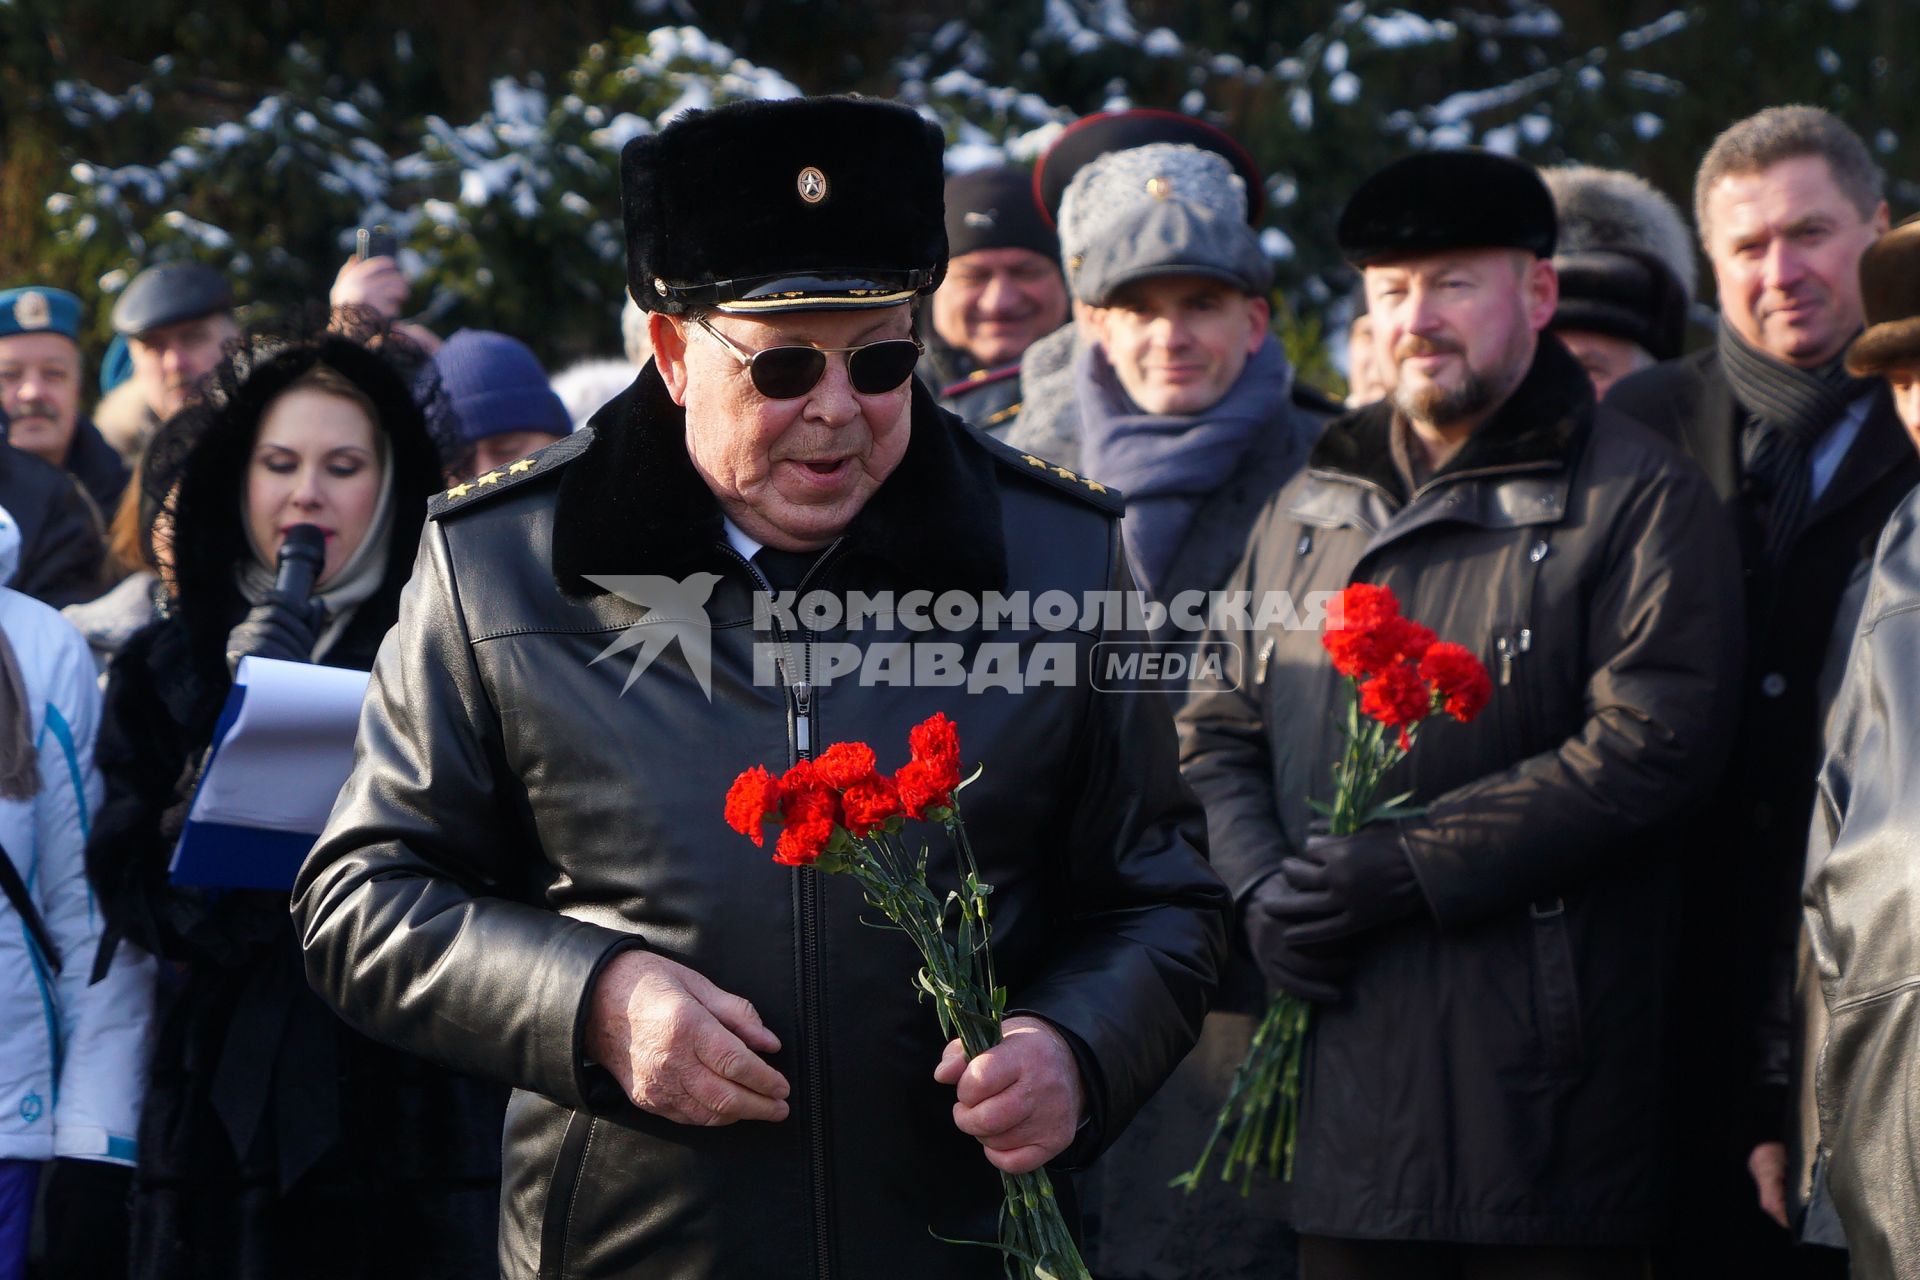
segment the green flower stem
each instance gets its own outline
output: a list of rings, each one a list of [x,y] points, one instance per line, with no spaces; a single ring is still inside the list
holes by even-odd
[[[1004,996],[995,982],[987,899],[992,889],[978,878],[978,865],[956,805],[944,823],[960,854],[964,883],[942,901],[926,886],[924,858],[912,859],[900,842],[898,821],[854,839],[838,865],[855,876],[867,901],[913,941],[924,961],[917,988],[932,999],[943,1031],[959,1039],[969,1059],[1000,1043]],[[1002,1174],[1003,1202],[998,1245],[1006,1274],[1014,1280],[1092,1280],[1064,1219],[1045,1168],[1018,1175]]]

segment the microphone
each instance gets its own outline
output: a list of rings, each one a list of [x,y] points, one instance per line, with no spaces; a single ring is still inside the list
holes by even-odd
[[[277,570],[274,589],[282,598],[302,604],[309,598],[324,562],[325,550],[325,535],[317,526],[302,523],[288,528],[277,558]]]

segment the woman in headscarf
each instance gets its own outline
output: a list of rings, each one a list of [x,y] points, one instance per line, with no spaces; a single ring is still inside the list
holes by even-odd
[[[147,458],[145,484],[170,532],[174,609],[132,637],[110,668],[98,758],[108,791],[87,855],[109,922],[99,964],[111,964],[114,939],[124,935],[174,962],[173,982],[165,983],[134,1188],[133,1276],[148,1280],[487,1275],[493,1271],[503,1093],[367,1041],[336,1020],[307,988],[284,891],[190,889],[169,883],[168,864],[237,662],[249,655],[367,670],[392,622],[416,551],[428,496],[441,486],[441,453],[385,338],[379,351],[337,333],[241,342],[212,377],[203,399],[169,420]],[[314,524],[325,534],[325,556],[310,599],[289,599],[275,589],[275,563],[289,528]]]

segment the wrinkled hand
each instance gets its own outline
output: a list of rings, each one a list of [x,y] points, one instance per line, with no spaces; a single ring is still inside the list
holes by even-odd
[[[1350,956],[1341,951],[1315,947],[1297,948],[1286,941],[1285,932],[1299,894],[1278,871],[1258,883],[1247,899],[1242,920],[1249,947],[1271,993],[1283,992],[1315,1002],[1334,1003],[1341,999],[1353,963]]]
[[[1757,1189],[1759,1205],[1765,1214],[1783,1228],[1789,1227],[1787,1200],[1787,1152],[1784,1142],[1773,1141],[1757,1144],[1748,1157],[1748,1169]]]
[[[336,310],[351,306],[366,306],[390,321],[398,319],[410,295],[410,286],[397,261],[388,255],[365,259],[350,258],[341,266],[329,294],[329,305]]]
[[[326,618],[326,608],[320,601],[313,599],[295,601],[276,591],[272,591],[229,632],[226,653],[230,673],[236,671],[241,658],[250,656],[308,663]]]
[[[585,1038],[588,1057],[610,1071],[630,1099],[641,1109],[681,1124],[718,1127],[742,1120],[779,1121],[788,1117],[789,1082],[759,1055],[779,1051],[780,1043],[747,1000],[720,989],[690,968],[648,951],[626,951],[615,957],[602,971],[592,993]]]
[[[1073,1053],[1060,1032],[1040,1018],[1017,1015],[1004,1021],[1002,1043],[969,1061],[958,1038],[949,1043],[933,1076],[938,1083],[957,1086],[957,1101],[953,1111],[956,1127],[981,1141],[988,1161],[1003,1173],[1020,1174],[1039,1168],[1071,1146],[1083,1112],[1084,1089]]]
[[[1281,873],[1293,891],[1280,914],[1289,922],[1283,936],[1290,947],[1301,948],[1352,937],[1419,912],[1425,902],[1398,824],[1384,821],[1347,836],[1310,836],[1305,849],[1282,860]]]

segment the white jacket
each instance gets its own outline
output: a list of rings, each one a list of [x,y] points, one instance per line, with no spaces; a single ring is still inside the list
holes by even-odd
[[[106,979],[87,985],[103,923],[85,874],[84,847],[102,787],[92,759],[101,705],[88,643],[56,610],[14,590],[0,588],[0,627],[14,650],[28,698],[41,779],[40,793],[27,802],[0,800],[0,841],[28,889],[63,961],[56,978],[29,940],[26,926],[10,902],[0,893],[0,1158],[43,1160],[58,1156],[134,1164],[139,1107],[145,1091],[155,975],[153,958],[125,945]],[[13,518],[0,508],[0,582],[12,577],[22,541]]]

